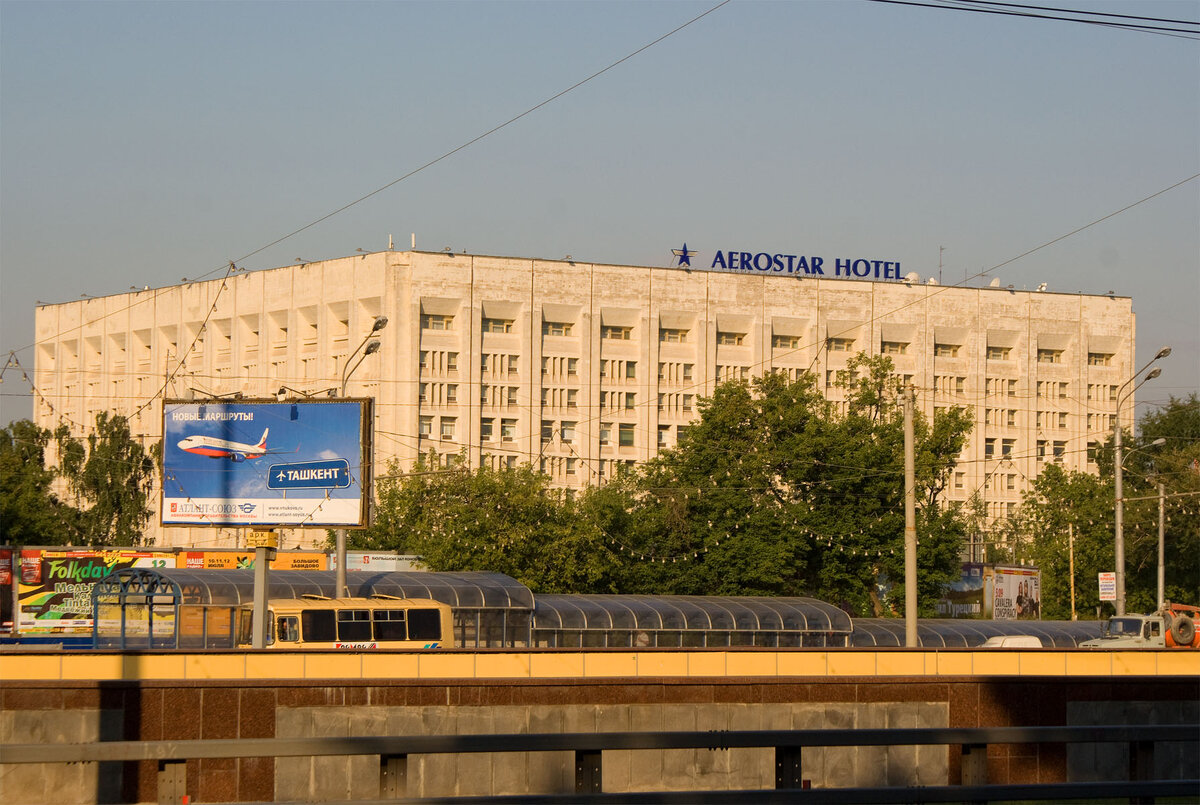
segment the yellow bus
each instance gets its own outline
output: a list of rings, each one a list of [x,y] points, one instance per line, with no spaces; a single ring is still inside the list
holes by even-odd
[[[318,595],[305,595],[297,599],[271,599],[268,603],[266,647],[278,649],[321,648],[352,649],[431,649],[453,644],[451,608],[446,604],[427,599],[414,599],[380,595],[363,598],[333,599]],[[252,609],[246,608],[239,611],[238,647],[252,646]]]

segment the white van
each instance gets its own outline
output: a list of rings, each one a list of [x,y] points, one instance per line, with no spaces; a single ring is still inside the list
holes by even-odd
[[[1043,644],[1039,637],[1031,635],[1004,635],[989,637],[979,648],[1042,648]]]

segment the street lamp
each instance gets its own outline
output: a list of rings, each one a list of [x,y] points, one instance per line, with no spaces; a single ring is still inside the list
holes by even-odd
[[[374,321],[370,331],[359,345],[346,359],[341,377],[340,396],[345,397],[346,388],[349,378],[367,356],[379,350],[381,342],[377,340],[368,343],[372,335],[386,327],[389,319],[385,316],[377,316]],[[346,584],[346,550],[347,530],[339,527],[336,531],[336,555],[335,598],[341,598],[345,596]],[[360,350],[364,351],[352,367],[351,362]]]
[[[1155,356],[1118,388],[1114,426],[1114,486],[1115,508],[1115,546],[1116,614],[1120,616],[1125,614],[1125,558],[1123,528],[1123,488],[1121,407],[1124,401],[1133,394],[1144,383],[1159,376],[1162,370],[1156,367],[1126,392],[1121,392],[1136,381],[1139,375],[1147,369],[1154,362],[1171,354],[1171,347],[1162,347]]]

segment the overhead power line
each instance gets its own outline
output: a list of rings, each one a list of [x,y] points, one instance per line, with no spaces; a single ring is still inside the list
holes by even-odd
[[[1093,12],[1066,10],[1060,11],[1077,16],[1060,16],[1052,14],[1039,14],[1028,11],[1006,10],[1002,7],[1038,9],[1037,7],[998,3],[974,4],[983,0],[954,0],[945,3],[931,2],[918,2],[914,0],[868,0],[868,2],[995,15],[1076,23],[1188,39],[1200,39],[1200,22],[1167,20],[1166,22],[1191,27],[1171,27],[1115,21],[1123,15],[1099,15]],[[1129,20],[1143,19],[1148,22],[1156,22],[1155,18],[1140,18],[1128,15]],[[1104,16],[1110,19],[1089,19],[1090,16]]]

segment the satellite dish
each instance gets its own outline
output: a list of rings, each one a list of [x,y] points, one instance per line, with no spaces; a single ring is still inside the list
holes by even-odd
[[[932,276],[927,279],[927,284],[935,286],[939,284],[938,280]]]
[[[997,288],[1000,287],[1000,280],[997,276],[997,278],[993,278],[989,284],[989,287]]]
[[[919,283],[920,279],[919,274],[915,272],[909,272],[905,277],[905,282],[910,283]]]

